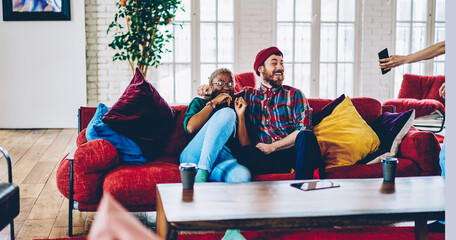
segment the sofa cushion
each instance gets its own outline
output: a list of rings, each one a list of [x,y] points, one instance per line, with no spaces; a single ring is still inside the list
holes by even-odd
[[[357,98],[352,98],[351,100],[357,111],[362,118],[369,124],[373,122],[382,114],[382,110],[381,103],[377,100],[373,98],[363,97],[359,97]],[[313,110],[313,115],[318,113],[320,111],[327,105],[334,100],[317,98],[308,98],[309,104]]]
[[[412,125],[414,118],[414,110],[410,110],[402,113],[391,113],[387,112],[381,115],[371,126],[376,133],[380,140],[379,150],[369,155],[358,163],[367,163],[368,164],[379,163],[382,158],[389,157],[393,157],[397,154],[400,144]]]
[[[189,136],[185,132],[183,126],[183,122],[185,117],[185,113],[188,106],[186,105],[181,105],[177,106],[171,106],[175,113],[175,125],[173,131],[170,136],[163,139],[165,142],[164,150],[163,152],[165,156],[172,156],[179,157],[184,148],[186,147],[189,142]],[[178,164],[178,161],[175,163]]]
[[[441,149],[437,139],[434,133],[426,131],[421,131],[416,128],[412,126],[407,134],[402,141],[399,151],[397,155],[398,157],[412,160],[419,167],[420,171],[420,175],[440,175],[439,157],[439,153]]]
[[[339,166],[353,165],[354,164],[368,155],[368,154],[377,151],[380,144],[380,141],[376,134],[366,122],[360,116],[353,105],[349,97],[347,97],[333,110],[332,114],[322,120],[321,123],[314,127],[314,132],[318,141],[323,159],[328,168]]]
[[[382,166],[381,162],[376,164],[366,165],[367,164],[349,166],[345,166],[337,167],[326,169],[325,174],[325,178],[330,179],[344,179],[367,178],[379,178],[383,177]],[[399,164],[397,165],[396,176],[399,177],[420,176],[420,171],[418,165],[414,161],[407,159],[399,158]]]
[[[153,208],[155,208],[156,202],[156,185],[162,183],[177,183],[181,181],[178,165],[159,161],[159,158],[157,161],[149,162],[142,165],[121,165],[106,174],[103,184],[104,191],[109,192],[114,198],[131,211],[146,206]]]
[[[174,114],[171,108],[152,85],[146,80],[137,68],[134,77],[122,95],[107,114],[102,118],[103,122],[107,123],[110,127],[119,133],[133,140],[139,144],[146,158],[152,158],[160,154],[164,144],[163,138],[170,135],[174,127]]]
[[[102,121],[102,117],[110,110],[104,103],[99,103],[96,111],[94,116],[87,126],[86,131],[86,135],[87,141],[98,139],[102,139],[106,140],[112,144],[116,149],[119,155],[120,160],[128,164],[141,164],[147,162],[147,159],[144,157],[139,145],[132,140],[118,133],[112,129],[105,123]]]

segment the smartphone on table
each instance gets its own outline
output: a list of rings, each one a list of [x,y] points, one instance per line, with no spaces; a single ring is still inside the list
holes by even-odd
[[[333,181],[307,181],[309,182],[292,183],[291,186],[299,189],[305,191],[316,190],[323,189],[340,187],[340,185],[332,182]]]

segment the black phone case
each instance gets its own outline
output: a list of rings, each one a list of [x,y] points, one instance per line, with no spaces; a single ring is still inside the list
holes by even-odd
[[[378,53],[379,59],[389,58],[387,57],[389,57],[388,50],[386,47],[385,49],[384,49]],[[382,74],[385,74],[391,70],[391,69],[386,70],[382,69],[381,70]]]

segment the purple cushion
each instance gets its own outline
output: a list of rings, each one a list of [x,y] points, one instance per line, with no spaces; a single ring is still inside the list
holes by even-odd
[[[381,158],[386,157],[392,157],[397,154],[400,143],[407,133],[412,125],[415,115],[414,110],[410,110],[405,112],[399,113],[393,113],[385,112],[372,123],[371,127],[375,132],[379,138],[381,143],[380,142],[379,150],[367,156],[362,160],[357,163],[362,163],[371,164],[380,162]]]
[[[322,110],[316,113],[312,116],[312,122],[313,126],[315,126],[319,124],[325,117],[329,116],[338,105],[345,99],[345,95],[343,93],[341,96],[324,106]]]
[[[141,148],[145,157],[150,159],[158,155],[162,150],[164,142],[163,139],[171,134],[174,126],[174,114],[171,108],[152,85],[146,80],[137,68],[135,75],[120,98],[105,115],[102,120],[117,132],[135,141]]]

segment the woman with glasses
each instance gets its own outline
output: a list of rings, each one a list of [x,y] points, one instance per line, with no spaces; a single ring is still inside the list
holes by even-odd
[[[249,170],[239,163],[228,146],[232,146],[234,138],[236,134],[236,122],[243,133],[245,130],[244,113],[247,105],[243,98],[239,98],[233,99],[235,83],[232,71],[222,68],[213,72],[209,79],[209,84],[213,90],[213,94],[207,99],[203,99],[199,97],[194,98],[190,103],[185,114],[184,123],[184,131],[194,137],[180,155],[180,163],[193,163],[197,164],[198,170],[195,178],[195,182],[217,181],[218,182],[245,182],[250,181],[251,176]],[[240,142],[245,141],[241,136]]]

